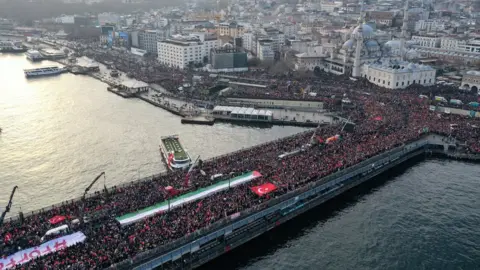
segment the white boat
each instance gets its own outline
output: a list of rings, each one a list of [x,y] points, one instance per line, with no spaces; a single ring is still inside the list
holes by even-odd
[[[60,68],[56,66],[51,66],[53,67],[47,67],[31,69],[25,69],[24,72],[26,77],[28,78],[33,77],[44,76],[48,76],[60,74],[67,71],[67,69],[65,68]]]
[[[27,58],[28,59],[35,62],[35,61],[39,61],[44,59],[43,55],[38,51],[36,50],[28,50],[25,54]]]
[[[192,160],[187,150],[183,148],[179,140],[178,135],[169,136],[161,137],[160,151],[165,162],[170,170],[179,169],[186,169],[192,164]]]

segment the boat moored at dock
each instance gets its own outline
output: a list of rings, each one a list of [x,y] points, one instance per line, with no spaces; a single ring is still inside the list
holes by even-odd
[[[66,68],[61,68],[56,66],[52,66],[50,67],[46,67],[31,69],[25,69],[24,71],[25,75],[27,78],[43,76],[48,76],[57,75],[65,72],[68,71]]]
[[[179,169],[186,169],[192,164],[192,160],[190,156],[180,143],[178,135],[169,136],[161,137],[160,151],[165,162],[170,170]]]
[[[0,53],[23,53],[27,51],[27,48],[20,42],[7,41],[5,42],[0,42]]]
[[[39,51],[35,50],[28,50],[25,54],[28,60],[35,62],[38,61],[44,60],[45,58]]]

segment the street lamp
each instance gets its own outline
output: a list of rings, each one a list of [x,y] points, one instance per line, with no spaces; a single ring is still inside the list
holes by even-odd
[[[86,195],[88,192],[92,187],[98,180],[103,174],[105,180],[105,172],[102,172],[95,178],[85,190],[81,200],[82,200],[82,202],[80,212],[80,218],[79,216],[80,223],[83,227],[84,221],[84,211]]]
[[[12,205],[12,200],[15,192],[18,187],[19,186],[15,186],[12,191],[10,196],[9,201],[5,209],[5,210],[0,217],[0,227],[3,223],[4,219],[6,215],[10,210]]]

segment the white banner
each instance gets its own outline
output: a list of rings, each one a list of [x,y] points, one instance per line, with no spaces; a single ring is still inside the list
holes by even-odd
[[[77,243],[82,242],[87,238],[81,231],[76,233],[65,236],[46,242],[39,246],[20,251],[4,259],[0,259],[0,270],[12,268],[18,265],[26,263],[34,258],[43,256],[64,249]]]

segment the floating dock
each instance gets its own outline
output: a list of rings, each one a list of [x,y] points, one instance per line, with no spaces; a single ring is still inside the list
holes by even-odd
[[[181,123],[184,124],[188,124],[205,125],[214,125],[216,119],[202,116],[197,116],[195,117],[185,117],[181,119]]]

